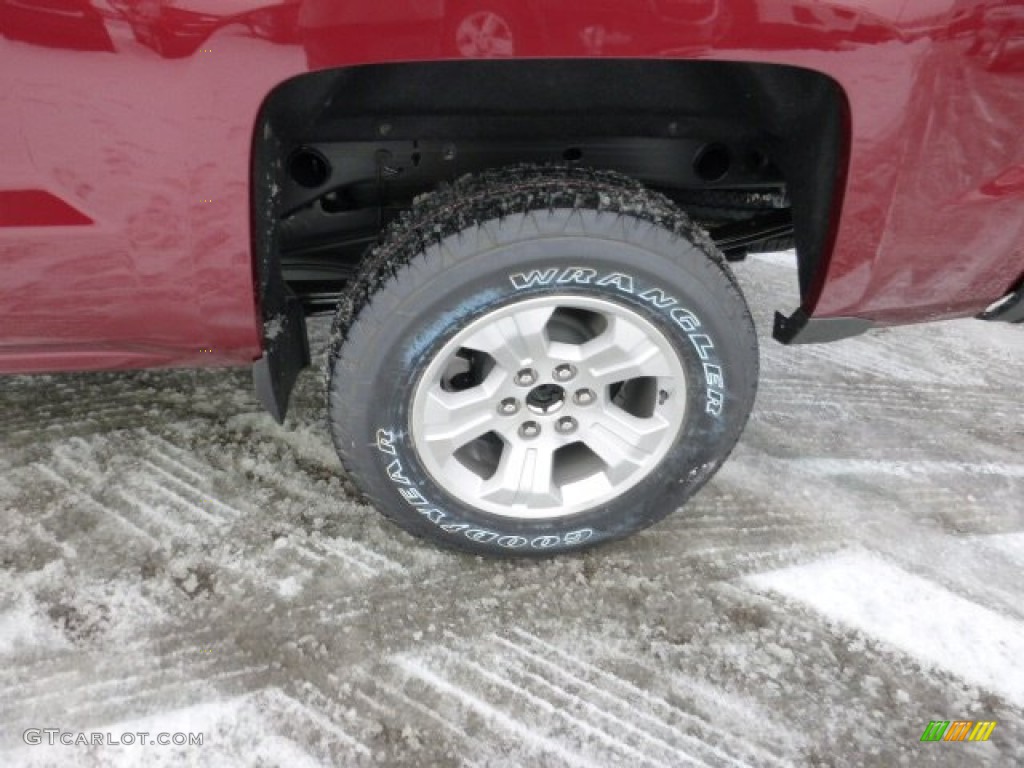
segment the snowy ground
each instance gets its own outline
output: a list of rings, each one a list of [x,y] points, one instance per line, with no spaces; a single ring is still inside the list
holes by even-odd
[[[287,424],[278,428],[254,403],[246,371],[159,372],[0,379],[0,766],[548,766],[1023,765],[1024,739],[1024,329],[966,321],[879,332],[835,345],[787,349],[768,341],[771,308],[793,305],[794,272],[775,257],[737,266],[764,335],[763,378],[756,411],[735,456],[689,507],[636,538],[580,556],[545,562],[491,562],[433,549],[395,529],[348,493],[325,432],[321,375],[304,373]],[[24,728],[59,728],[72,733],[204,732],[204,746],[25,746]],[[929,720],[997,720],[988,743],[919,743]],[[314,346],[323,349],[326,325],[317,323]]]

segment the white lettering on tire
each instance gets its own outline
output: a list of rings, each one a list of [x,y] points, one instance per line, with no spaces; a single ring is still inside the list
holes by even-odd
[[[591,267],[570,267],[562,269],[554,268],[509,274],[509,278],[515,291],[555,284],[580,284],[611,288],[640,299],[668,317],[687,337],[701,361],[705,380],[705,413],[720,418],[724,402],[725,377],[720,365],[709,361],[716,346],[697,315],[682,306],[677,298],[655,286],[636,293],[636,278],[621,271],[602,275]],[[464,537],[473,542],[492,544],[507,549],[529,548],[538,551],[577,546],[591,539],[596,534],[592,528],[584,528],[562,534],[539,535],[529,539],[521,536],[504,534],[460,521],[434,505],[409,478],[396,449],[397,431],[381,428],[376,431],[375,446],[385,457],[383,465],[389,478],[402,498],[430,523],[451,535]]]
[[[527,273],[513,273],[508,276],[516,291],[533,287],[557,284],[591,284],[602,287],[612,287],[623,293],[639,298],[669,317],[686,335],[702,363],[705,379],[705,412],[717,418],[721,416],[725,398],[725,378],[721,366],[708,362],[715,347],[712,338],[707,334],[701,321],[693,312],[681,306],[677,298],[664,292],[661,288],[651,287],[638,294],[635,289],[636,279],[631,275],[620,272],[613,272],[599,276],[594,268],[573,266],[560,270],[554,267],[544,270],[532,270]]]
[[[528,273],[517,273],[510,276],[514,287],[518,290],[521,290],[535,286],[544,286],[550,284],[555,278],[558,273],[557,268],[552,268],[543,272],[535,270]]]
[[[381,428],[377,430],[376,446],[379,452],[388,457],[396,456],[391,460],[383,460],[385,471],[401,497],[421,515],[431,523],[447,533],[457,536],[461,535],[473,542],[494,544],[505,549],[520,549],[526,547],[540,551],[565,546],[576,546],[587,541],[595,535],[593,529],[585,528],[563,534],[555,534],[537,537],[532,540],[516,535],[509,535],[459,521],[437,507],[431,506],[432,502],[410,480],[395,449],[395,432]]]

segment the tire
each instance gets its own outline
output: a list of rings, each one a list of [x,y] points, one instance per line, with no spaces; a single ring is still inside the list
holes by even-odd
[[[698,490],[725,460],[739,437],[754,402],[758,369],[757,340],[748,308],[726,264],[708,237],[666,199],[617,174],[581,169],[524,166],[470,176],[421,199],[386,231],[337,311],[329,356],[328,413],[333,441],[346,470],[371,503],[405,530],[443,545],[485,555],[549,555],[577,550],[627,536],[660,520]]]

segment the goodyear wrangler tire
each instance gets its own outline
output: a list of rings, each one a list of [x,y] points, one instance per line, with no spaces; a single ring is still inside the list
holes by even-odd
[[[413,534],[481,555],[545,555],[576,550],[629,535],[663,518],[699,489],[726,459],[742,431],[754,402],[758,365],[757,342],[750,314],[731,273],[707,236],[665,198],[617,174],[580,169],[519,167],[468,177],[423,198],[386,232],[338,309],[329,358],[329,420],[334,443],[349,475],[379,511]]]

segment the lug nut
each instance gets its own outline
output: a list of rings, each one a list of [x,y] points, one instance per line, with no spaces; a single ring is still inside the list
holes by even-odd
[[[577,423],[574,418],[566,416],[559,419],[556,423],[556,428],[559,433],[566,434],[574,432],[577,427]]]
[[[519,404],[516,398],[511,398],[506,398],[501,401],[498,407],[498,412],[503,415],[513,415],[519,411]]]
[[[574,396],[574,401],[577,405],[584,406],[592,404],[596,398],[595,394],[592,390],[584,388],[577,391]]]
[[[515,383],[520,386],[531,386],[537,382],[537,373],[532,369],[526,368],[528,369],[523,369],[518,372],[515,377]]]
[[[576,374],[576,368],[570,364],[561,364],[554,369],[553,376],[556,381],[570,381]]]
[[[540,435],[541,429],[539,423],[532,421],[527,421],[521,425],[519,432],[520,436],[527,439],[531,439]]]

